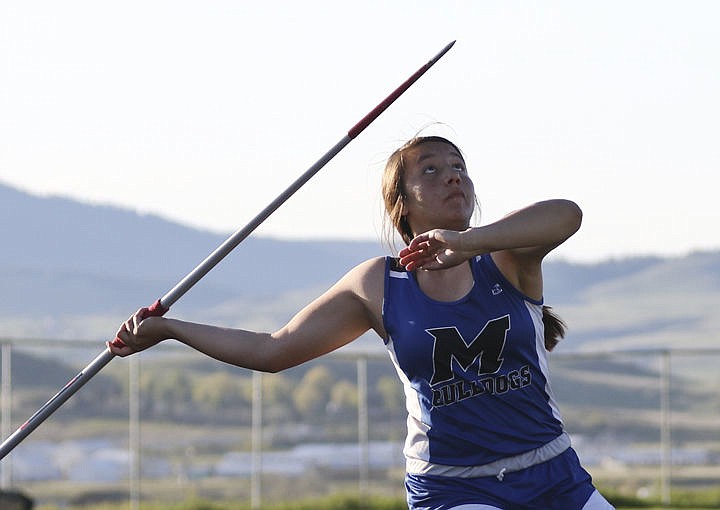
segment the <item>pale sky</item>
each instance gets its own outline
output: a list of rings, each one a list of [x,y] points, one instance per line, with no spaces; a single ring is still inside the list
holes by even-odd
[[[443,123],[430,130],[450,137],[463,148],[483,211],[480,223],[492,222],[513,209],[547,198],[562,197],[576,200],[584,210],[583,229],[554,254],[577,262],[645,254],[680,255],[699,249],[720,249],[717,176],[720,162],[720,2],[651,0],[555,1],[227,1],[4,1],[0,10],[0,182],[34,193],[61,195],[94,203],[117,205],[218,232],[231,233],[249,221],[346,134],[356,122],[452,39],[458,42],[443,59],[257,230],[255,234],[282,238],[379,239],[381,228],[379,185],[384,160],[402,142],[430,123]]]

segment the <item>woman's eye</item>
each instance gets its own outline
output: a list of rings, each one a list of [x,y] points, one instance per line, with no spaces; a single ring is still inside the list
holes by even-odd
[[[452,170],[461,173],[465,173],[466,171],[464,164],[459,163],[451,165]],[[434,174],[438,173],[437,167],[432,166],[428,166],[423,168],[423,174]]]

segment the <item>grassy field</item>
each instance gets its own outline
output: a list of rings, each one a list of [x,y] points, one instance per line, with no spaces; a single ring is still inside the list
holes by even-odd
[[[349,488],[345,492],[339,491],[330,496],[310,498],[287,498],[281,501],[264,502],[260,510],[407,510],[403,495],[386,496],[378,495],[361,498]],[[601,491],[618,510],[626,510],[640,508],[655,510],[707,510],[720,508],[720,488],[716,487],[700,490],[673,490],[671,496],[672,504],[664,507],[658,497],[639,498],[630,496],[625,493],[607,489],[600,486]],[[188,497],[173,503],[143,501],[137,510],[252,510],[247,498],[240,500],[234,498],[212,501],[205,499]],[[127,510],[131,507],[126,499],[112,503],[48,505],[36,505],[34,510]]]
[[[329,498],[280,503],[262,506],[262,510],[406,510],[407,507],[402,499],[376,498],[361,500],[354,497],[335,496]],[[663,506],[656,502],[636,500],[624,497],[609,497],[618,510],[641,508],[652,510],[701,510],[718,509],[720,502],[720,492],[715,490],[701,496],[694,494],[690,501],[678,494],[679,499],[684,500],[675,505]],[[165,504],[142,503],[139,510],[252,510],[248,504],[209,502],[205,501],[190,501],[185,503]],[[127,510],[128,503],[64,507],[62,510]],[[39,506],[36,510],[61,510],[59,507],[51,506]]]
[[[330,471],[315,472],[309,471],[299,478],[263,474],[261,486],[262,508],[266,510],[302,510],[316,508],[387,510],[404,507],[403,472],[399,469],[395,471],[371,472],[367,493],[372,496],[360,507],[357,477]],[[139,488],[142,495],[140,510],[210,510],[249,509],[252,489],[249,477],[233,477],[205,476],[197,479],[161,479],[145,480]],[[21,488],[37,502],[36,508],[43,510],[129,510],[127,482],[70,482],[61,480],[26,483]],[[657,466],[633,466],[621,469],[599,468],[591,472],[601,492],[619,508],[661,508],[661,489]],[[720,466],[675,466],[673,470],[671,508],[699,509],[720,508],[720,490],[716,481],[720,479]]]

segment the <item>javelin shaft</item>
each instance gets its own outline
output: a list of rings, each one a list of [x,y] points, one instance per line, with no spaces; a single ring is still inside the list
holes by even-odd
[[[244,227],[237,231],[229,237],[192,271],[160,299],[161,306],[168,309],[225,257],[241,242],[246,238],[275,211],[349,143],[352,139],[347,135],[319,160],[313,165]]]
[[[246,238],[275,211],[368,126],[429,69],[455,44],[454,40],[404,82],[362,119],[350,129],[345,136],[244,227],[237,231],[229,237],[203,261],[177,284],[150,307],[146,316],[155,315],[162,315],[189,290]],[[72,379],[19,428],[0,445],[0,460],[9,453],[26,437],[43,422],[88,381],[113,359],[114,355],[106,349]]]
[[[0,445],[0,459],[4,458],[10,452],[76,392],[115,357],[109,350],[105,350],[65,385],[62,389],[40,408],[22,425]]]

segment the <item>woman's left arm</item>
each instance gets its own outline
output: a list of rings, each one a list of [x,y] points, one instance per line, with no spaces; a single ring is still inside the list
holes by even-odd
[[[527,207],[512,212],[500,220],[484,226],[470,228],[462,232],[438,229],[429,231],[418,236],[412,240],[411,244],[400,252],[401,262],[408,270],[421,269],[440,269],[454,266],[478,254],[503,252],[520,263],[540,263],[545,256],[571,236],[579,229],[582,219],[582,211],[575,202],[563,199],[554,199],[536,203]]]
[[[495,223],[496,246],[488,252],[505,251],[510,251],[519,256],[533,259],[539,263],[547,254],[560,245],[579,230],[582,220],[582,212],[580,208],[575,202],[564,199],[554,199],[537,203],[509,214],[501,220]]]
[[[535,243],[525,246],[510,247],[492,252],[493,259],[501,272],[520,292],[534,299],[543,300],[543,290],[542,262],[545,256],[575,233],[580,227],[582,219],[582,212],[577,204],[568,200],[551,200],[542,202],[510,214],[507,218],[520,221],[526,224],[525,228],[534,231],[534,235],[528,232],[526,239],[536,241]],[[519,233],[520,237],[526,234]]]

